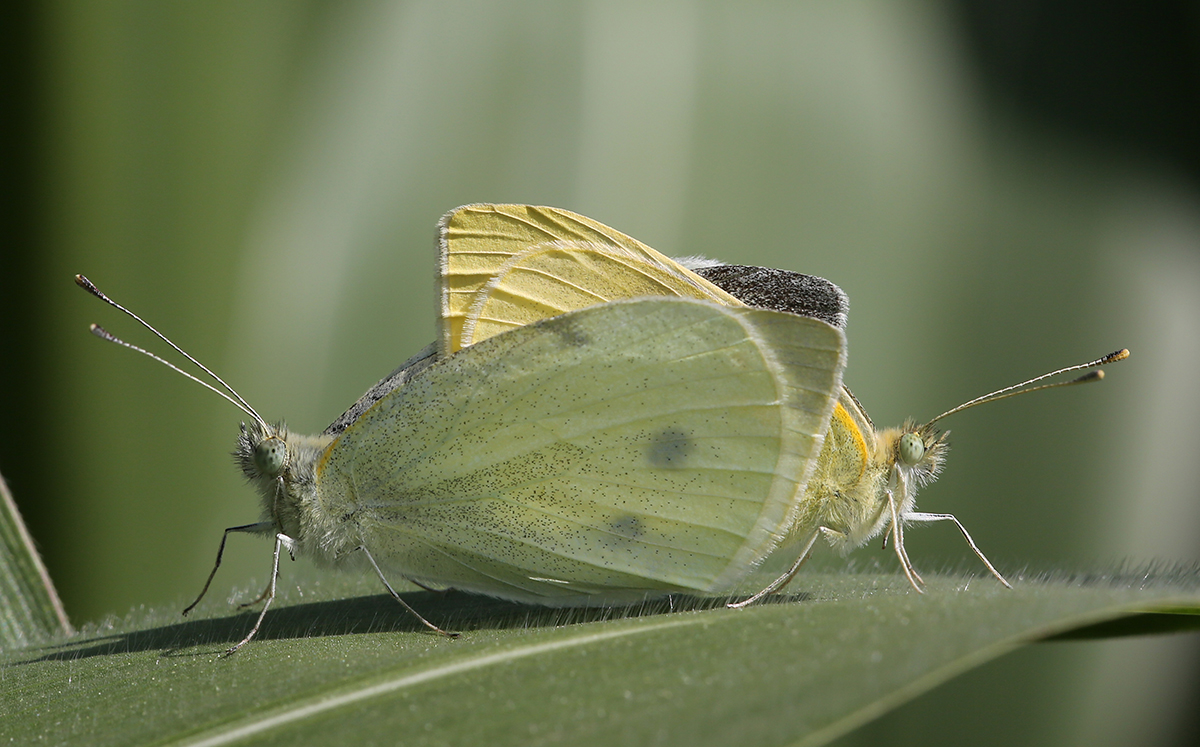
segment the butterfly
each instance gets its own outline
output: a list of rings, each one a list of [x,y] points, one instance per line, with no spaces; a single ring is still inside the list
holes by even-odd
[[[265,419],[220,378],[168,341],[227,391],[205,384],[247,413],[234,456],[263,501],[260,521],[227,529],[199,602],[213,581],[230,532],[274,535],[273,569],[256,624],[229,654],[254,638],[272,601],[281,551],[308,556],[320,565],[374,570],[394,598],[436,631],[391,588],[389,576],[432,590],[452,588],[518,601],[554,606],[623,604],[674,592],[733,594],[772,553],[789,547],[789,570],[739,606],[779,589],[796,573],[820,538],[845,551],[885,531],[913,587],[923,584],[904,550],[905,522],[952,520],[995,577],[1005,582],[953,515],[916,512],[915,492],[937,476],[947,444],[932,422],[879,431],[841,380],[846,361],[846,297],[837,286],[816,276],[688,258],[676,261],[590,218],[554,208],[519,205],[468,205],[449,212],[438,224],[440,314],[438,340],[384,378],[319,435],[302,435]],[[159,333],[79,275],[76,283]],[[1010,395],[1038,378],[963,405]],[[141,351],[93,324],[98,336]],[[1067,370],[1093,367],[1120,358],[1115,355]]]

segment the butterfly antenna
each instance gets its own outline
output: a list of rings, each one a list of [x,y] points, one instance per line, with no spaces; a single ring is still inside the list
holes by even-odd
[[[111,299],[82,274],[76,274],[75,279],[76,284],[91,294],[134,319],[210,376],[230,393],[232,397],[208,383],[185,371],[166,360],[144,349],[120,339],[98,325],[92,324],[90,329],[93,334],[100,338],[145,355],[205,387],[226,399],[266,428],[266,421],[230,385],[139,316]]]
[[[1093,361],[1063,368],[1044,374],[1020,383],[1012,385],[971,400],[949,410],[928,421],[927,426],[958,412],[978,405],[1041,390],[1100,381],[1105,377],[1103,371],[1092,370],[1072,380],[1052,383],[1031,387],[1030,385],[1058,375],[1084,369],[1091,369],[1128,358],[1130,354],[1127,349],[1121,349]]]

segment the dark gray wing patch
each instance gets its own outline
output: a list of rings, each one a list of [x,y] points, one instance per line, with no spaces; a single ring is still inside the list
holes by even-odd
[[[824,278],[785,270],[754,266],[732,265],[718,265],[696,268],[695,272],[743,302],[754,307],[791,313],[824,321],[840,329],[845,329],[848,309],[848,299],[839,287]]]

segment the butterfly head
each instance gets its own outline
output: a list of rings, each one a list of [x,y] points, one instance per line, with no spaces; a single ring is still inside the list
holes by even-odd
[[[252,421],[242,423],[234,456],[244,475],[252,482],[273,481],[285,475],[292,461],[287,442],[289,434],[283,424],[265,424]]]
[[[949,446],[947,440],[948,432],[944,433],[929,424],[921,425],[908,421],[901,427],[892,447],[892,453],[895,465],[906,473],[909,483],[915,488],[923,487],[936,479],[944,465]]]
[[[917,424],[909,420],[900,427],[883,431],[878,435],[882,458],[888,470],[900,479],[900,488],[896,496],[898,512],[902,515],[914,509],[916,494],[920,489],[936,480],[944,466],[949,449],[948,432],[942,432],[930,424]]]

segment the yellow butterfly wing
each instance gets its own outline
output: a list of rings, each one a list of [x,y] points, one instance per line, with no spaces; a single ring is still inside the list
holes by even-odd
[[[676,296],[706,299],[730,305],[743,305],[737,299],[683,266],[628,236],[584,216],[556,208],[521,205],[478,204],[460,207],[446,214],[439,223],[438,236],[440,259],[440,320],[439,351],[443,356],[502,332],[537,320],[608,301],[646,296]]]
[[[612,302],[537,322],[490,338],[436,362],[366,410],[328,447],[317,469],[317,494],[323,510],[358,529],[364,545],[393,572],[433,588],[457,588],[506,598],[555,605],[618,603],[674,590],[718,592],[733,589],[783,538],[795,516],[795,501],[815,463],[837,396],[846,355],[842,331],[820,321],[783,313],[674,297]]]

